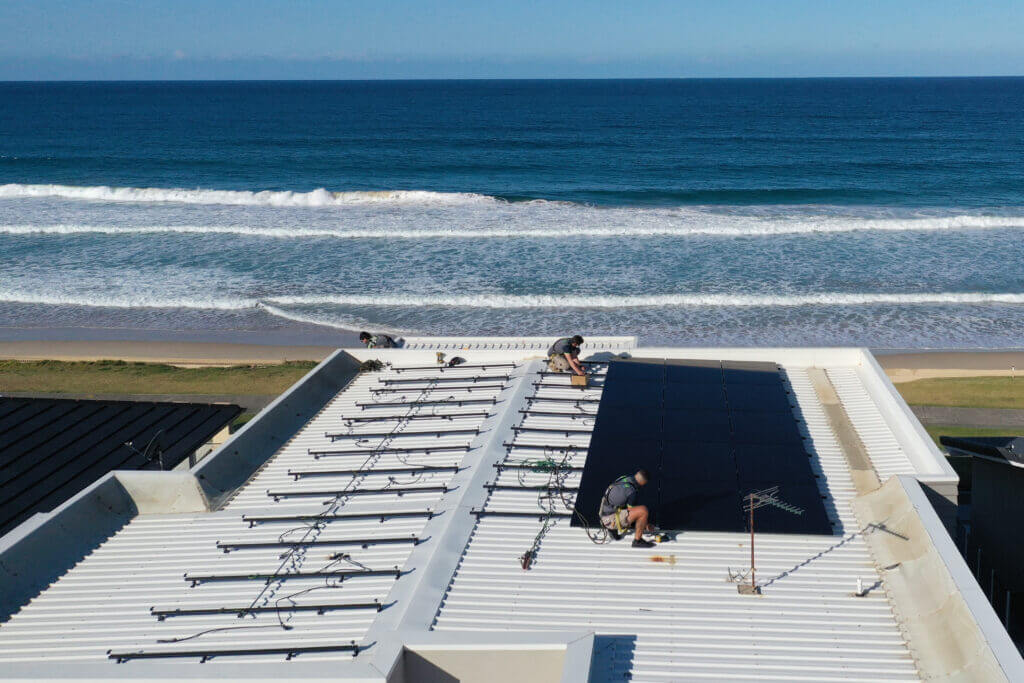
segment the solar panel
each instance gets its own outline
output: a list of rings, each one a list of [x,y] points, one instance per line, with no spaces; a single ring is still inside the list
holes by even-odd
[[[669,479],[688,480],[704,482],[711,481],[737,483],[737,469],[731,446],[726,443],[705,443],[697,442],[681,443],[668,441],[664,443],[658,481],[663,489],[672,488],[665,484]]]
[[[810,456],[802,446],[751,444],[737,444],[731,447],[735,459],[737,473],[740,480],[749,482],[775,478],[785,481],[798,481],[813,477]]]
[[[598,508],[605,489],[613,480],[643,468],[652,473],[652,482],[642,489],[637,503],[650,506],[656,523],[669,530],[746,531],[748,522],[742,510],[743,496],[754,490],[779,485],[781,499],[806,510],[800,516],[772,509],[759,510],[755,522],[761,532],[831,534],[832,529],[799,426],[778,366],[774,363],[692,360],[634,359],[610,362],[576,502],[576,509],[589,524],[598,524]]]
[[[670,529],[733,532],[746,530],[740,497],[734,482],[717,484],[703,481],[699,486],[688,485],[686,480],[666,480],[656,511],[658,523],[662,528]]]
[[[726,393],[719,380],[718,385],[703,383],[667,383],[664,392],[664,404],[667,409],[686,409],[717,410],[726,411],[728,406]]]
[[[51,510],[111,470],[172,468],[181,462],[242,411],[236,405],[20,398],[0,398],[0,491],[0,533],[13,527],[36,512]],[[159,461],[151,459],[158,449],[149,447],[159,433],[161,443]]]
[[[722,370],[718,361],[673,361],[666,361],[665,371],[666,381],[671,384],[712,384],[718,386],[722,381]]]

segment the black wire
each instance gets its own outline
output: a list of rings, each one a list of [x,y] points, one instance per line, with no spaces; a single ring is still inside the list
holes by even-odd
[[[275,583],[279,584],[282,578],[290,572],[281,572],[287,565],[296,566],[297,561],[301,564],[311,541],[315,541],[317,536],[326,528],[326,518],[334,513],[347,502],[350,487],[372,472],[366,471],[366,467],[382,457],[380,451],[393,439],[397,431],[409,423],[408,417],[416,413],[420,407],[413,405],[397,422],[394,428],[373,448],[367,451],[368,455],[344,489],[327,502],[328,507],[318,514],[309,523],[289,529],[279,535],[279,542],[285,542],[283,537],[298,530],[305,530],[303,537],[295,542],[294,546],[280,556],[281,562],[267,581],[264,587],[238,616],[254,615],[252,610],[267,593]],[[291,597],[287,595],[283,598],[277,598],[275,603],[278,625],[257,625],[216,628],[198,632],[186,637],[167,640],[159,640],[156,642],[181,642],[219,631],[247,628],[282,628],[289,631],[293,627],[285,623],[281,616],[280,601]],[[336,558],[318,571],[322,572],[342,561],[346,561],[364,570],[369,570],[366,566],[345,555]],[[430,390],[429,386],[421,391],[419,398],[423,399]],[[325,577],[325,586],[317,586],[316,588],[330,587],[331,577]],[[389,488],[394,480],[392,479],[384,488]],[[272,591],[267,601],[274,596]],[[303,590],[291,596],[302,594]]]
[[[214,628],[198,632],[188,636],[162,639],[157,639],[156,643],[164,644],[184,642],[211,633],[225,631],[247,629],[272,628],[277,628],[278,625],[270,624],[268,625],[252,625],[234,626]],[[285,629],[289,630],[294,627],[283,624],[279,625]]]

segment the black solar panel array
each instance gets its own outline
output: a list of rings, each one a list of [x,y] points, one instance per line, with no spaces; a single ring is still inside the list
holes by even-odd
[[[239,414],[242,410],[238,405],[18,398],[0,398],[0,535],[37,512],[50,511],[113,469],[157,469],[160,465],[139,455],[158,432],[164,447],[162,462],[169,469],[180,463]],[[124,445],[132,442],[135,450]]]
[[[617,478],[644,468],[653,474],[653,482],[641,490],[638,502],[652,509],[656,522],[664,529],[746,531],[748,521],[742,511],[742,496],[756,490],[779,485],[779,498],[806,510],[799,517],[775,508],[762,508],[756,513],[755,524],[759,532],[827,534],[833,533],[782,377],[776,364],[728,361],[630,359],[610,363],[575,507],[592,524],[598,524],[598,505],[607,485]]]

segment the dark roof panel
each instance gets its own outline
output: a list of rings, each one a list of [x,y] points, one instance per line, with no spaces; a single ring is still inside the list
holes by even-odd
[[[1004,436],[993,437],[971,436],[959,437],[941,436],[940,440],[943,445],[999,462],[1003,462],[1019,467],[1024,467],[1024,437]]]
[[[53,509],[110,471],[117,469],[173,469],[243,411],[239,405],[216,404],[16,398],[0,398],[0,534],[6,532],[33,514]],[[159,459],[153,457],[159,451]]]

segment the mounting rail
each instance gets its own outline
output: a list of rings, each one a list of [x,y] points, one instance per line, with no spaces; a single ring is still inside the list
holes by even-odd
[[[226,554],[234,550],[274,548],[288,548],[312,546],[359,545],[364,549],[371,545],[411,543],[417,546],[420,540],[416,533],[408,536],[391,537],[335,539],[323,540],[318,539],[306,541],[247,542],[217,542],[216,547]]]
[[[332,476],[345,476],[387,474],[416,473],[430,473],[448,471],[458,472],[461,468],[455,465],[441,465],[439,466],[416,466],[374,469],[310,470],[288,470],[287,474],[297,480],[301,477]]]
[[[451,413],[443,414],[411,414],[356,417],[346,417],[342,419],[347,423],[359,423],[374,422],[396,420],[416,420],[445,419],[451,421],[458,418],[488,418],[491,413],[480,411],[478,412]]]
[[[477,368],[481,369],[506,367],[515,368],[516,363],[491,363],[487,364],[461,364],[454,366],[439,365],[431,366],[397,367],[392,368],[392,372],[433,370],[443,372],[450,370],[456,370],[472,368]]]
[[[422,383],[455,382],[473,382],[495,380],[508,381],[512,376],[508,374],[502,375],[481,375],[465,377],[448,377],[426,378],[386,379],[379,379],[378,381],[383,384],[388,385]]]
[[[489,404],[493,405],[499,402],[497,398],[486,399],[482,398],[475,399],[471,398],[465,399],[452,399],[430,400],[406,402],[402,401],[392,402],[357,402],[355,405],[361,409],[379,407],[400,407],[402,406],[411,407],[431,405],[450,405],[459,406],[471,404]]]
[[[382,524],[386,518],[403,518],[424,517],[431,519],[437,513],[429,508],[422,510],[388,511],[349,513],[340,513],[328,515],[242,515],[242,521],[248,523],[250,528],[259,523],[277,523],[310,522],[316,523],[340,520],[363,519],[379,519]]]
[[[309,450],[307,453],[317,459],[321,457],[332,456],[367,455],[385,453],[403,453],[422,452],[428,454],[432,452],[442,452],[446,451],[455,452],[465,452],[471,450],[472,446],[468,444],[447,446],[443,445],[418,447],[395,447],[356,449],[357,450]]]
[[[461,391],[469,393],[476,391],[502,389],[506,388],[506,384],[470,384],[466,385],[449,385],[426,387],[395,387],[373,388],[369,391],[374,394],[393,393],[419,393],[441,391]]]
[[[397,431],[381,432],[359,433],[325,433],[325,437],[334,440],[345,438],[359,438],[370,439],[374,438],[435,436],[439,438],[444,435],[461,434],[470,434],[477,435],[481,432],[479,428],[466,428],[464,429],[434,430],[412,431]]]
[[[357,602],[310,605],[291,604],[284,606],[256,606],[234,607],[204,608],[173,608],[159,609],[155,607],[151,607],[151,614],[161,622],[170,617],[181,616],[236,614],[243,615],[253,613],[305,611],[314,611],[321,615],[327,611],[342,610],[373,609],[379,612],[384,607],[378,600],[371,602]]]
[[[350,651],[355,657],[359,652],[359,646],[352,640],[349,644],[256,648],[230,649],[198,649],[155,651],[147,651],[141,650],[116,652],[108,649],[108,658],[114,660],[119,664],[133,659],[182,658],[199,657],[201,664],[212,658],[222,656],[234,656],[284,654],[287,660],[304,653]]]
[[[204,582],[237,581],[263,580],[268,583],[277,580],[315,578],[338,578],[342,580],[356,576],[376,577],[381,576],[392,576],[396,579],[400,577],[402,573],[400,568],[396,566],[391,569],[364,569],[281,573],[283,572],[261,572],[245,574],[184,574],[184,580],[190,582],[193,587]]]
[[[448,488],[445,484],[439,486],[405,487],[396,487],[373,489],[353,489],[319,490],[307,491],[303,490],[297,491],[275,491],[267,490],[266,495],[276,502],[282,498],[351,496],[396,494],[400,497],[406,493],[419,493],[447,492]]]

